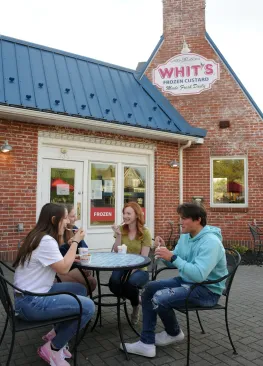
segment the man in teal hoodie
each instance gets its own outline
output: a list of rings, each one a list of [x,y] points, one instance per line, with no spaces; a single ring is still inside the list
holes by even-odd
[[[132,343],[125,343],[127,352],[149,357],[155,357],[156,353],[156,346],[164,346],[184,340],[184,334],[179,325],[174,312],[173,307],[185,306],[185,300],[189,293],[190,287],[193,283],[198,283],[208,280],[214,280],[224,276],[228,273],[227,268],[225,252],[222,242],[221,229],[207,225],[207,215],[205,210],[202,206],[192,203],[186,203],[178,206],[177,212],[180,216],[181,234],[180,238],[173,252],[168,250],[165,246],[164,240],[160,237],[156,237],[155,242],[156,249],[155,253],[156,257],[161,258],[167,266],[179,268],[179,276],[169,279],[149,282],[144,289],[142,295],[143,328],[139,342]],[[188,303],[198,306],[212,307],[217,304],[220,297],[224,289],[225,284],[223,281],[212,285],[199,286],[192,291]],[[158,314],[161,319],[165,329],[163,332],[155,334],[155,328]]]

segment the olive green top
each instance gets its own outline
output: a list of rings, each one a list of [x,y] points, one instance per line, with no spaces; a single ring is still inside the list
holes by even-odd
[[[147,247],[151,247],[152,243],[152,240],[150,231],[145,227],[143,229],[143,237],[144,238],[140,239],[135,238],[132,240],[129,239],[128,234],[123,234],[123,228],[121,225],[120,229],[121,233],[121,244],[125,244],[127,247],[127,253],[136,254],[141,254],[142,247],[146,246]],[[145,268],[141,268],[141,270],[147,270],[146,266]],[[113,236],[116,238],[116,235]]]

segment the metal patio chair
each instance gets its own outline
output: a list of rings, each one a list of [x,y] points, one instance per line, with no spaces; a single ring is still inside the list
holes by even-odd
[[[263,246],[263,230],[261,229],[256,225],[248,224],[251,235],[252,234],[254,245],[254,251],[258,250],[257,251],[259,255]]]
[[[205,281],[201,283],[196,283],[192,285],[188,296],[185,302],[185,306],[183,307],[173,308],[176,310],[186,315],[187,325],[187,366],[189,366],[190,358],[190,324],[189,313],[195,311],[197,316],[198,321],[201,329],[201,333],[205,335],[205,331],[202,325],[200,315],[199,317],[199,312],[204,311],[224,310],[225,314],[225,320],[226,328],[229,340],[233,350],[233,354],[238,354],[232,340],[228,323],[228,310],[229,296],[233,280],[238,267],[241,261],[241,257],[239,253],[235,250],[230,248],[225,248],[228,272],[226,276],[213,281]],[[226,279],[225,289],[222,296],[226,297],[224,305],[218,304],[213,307],[199,307],[193,306],[188,303],[188,299],[191,293],[196,287],[201,286],[218,283]],[[158,274],[167,269],[171,270],[171,268],[166,267],[162,267],[155,272],[154,279],[158,276]]]
[[[80,325],[82,313],[82,306],[80,301],[76,295],[72,293],[68,292],[44,293],[33,293],[28,291],[24,291],[14,285],[8,280],[7,280],[1,267],[2,265],[12,272],[14,272],[14,269],[5,263],[0,260],[0,299],[6,314],[6,319],[4,327],[3,332],[0,339],[0,347],[3,340],[7,329],[8,323],[11,329],[12,335],[11,343],[7,361],[5,366],[9,366],[13,350],[15,339],[15,334],[18,332],[34,329],[57,323],[63,322],[71,320],[78,320],[78,326],[73,349],[74,353],[74,366],[77,366],[77,347],[83,337],[84,336],[78,337],[80,329]],[[26,321],[22,319],[15,315],[14,307],[9,292],[9,290],[13,291],[16,290],[26,295],[39,296],[43,297],[48,296],[54,296],[64,294],[66,294],[75,298],[79,305],[79,314],[64,317],[54,318],[50,318],[49,320],[39,321]]]

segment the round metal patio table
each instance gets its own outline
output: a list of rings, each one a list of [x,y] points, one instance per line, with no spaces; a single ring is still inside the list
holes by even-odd
[[[125,314],[128,322],[130,326],[137,335],[140,335],[133,326],[129,318],[126,304],[126,300],[112,294],[101,294],[100,271],[126,270],[128,271],[128,275],[124,277],[128,278],[130,274],[133,269],[139,269],[148,266],[151,262],[150,258],[135,254],[123,254],[112,252],[99,252],[97,253],[91,253],[91,260],[89,264],[86,264],[82,262],[75,263],[75,265],[85,269],[94,270],[96,274],[98,286],[98,296],[93,297],[94,302],[98,307],[97,315],[92,329],[93,330],[97,324],[98,320],[101,319],[101,307],[104,306],[108,307],[113,306],[117,306],[117,311],[118,327],[120,338],[124,352],[125,352],[127,360],[130,360],[125,346],[121,325],[120,314],[120,309],[121,305],[124,305]],[[113,297],[117,298],[117,303],[102,303],[102,297]]]

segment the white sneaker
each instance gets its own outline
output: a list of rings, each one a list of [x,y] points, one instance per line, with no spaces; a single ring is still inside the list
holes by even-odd
[[[180,342],[184,340],[184,334],[182,330],[180,330],[180,333],[176,336],[171,336],[165,331],[155,334],[155,345],[158,346],[166,346],[175,343]]]
[[[154,344],[146,344],[140,341],[133,343],[125,343],[126,349],[128,353],[130,353],[143,356],[151,358],[156,356],[156,348]],[[123,350],[122,344],[120,344],[120,349]]]

